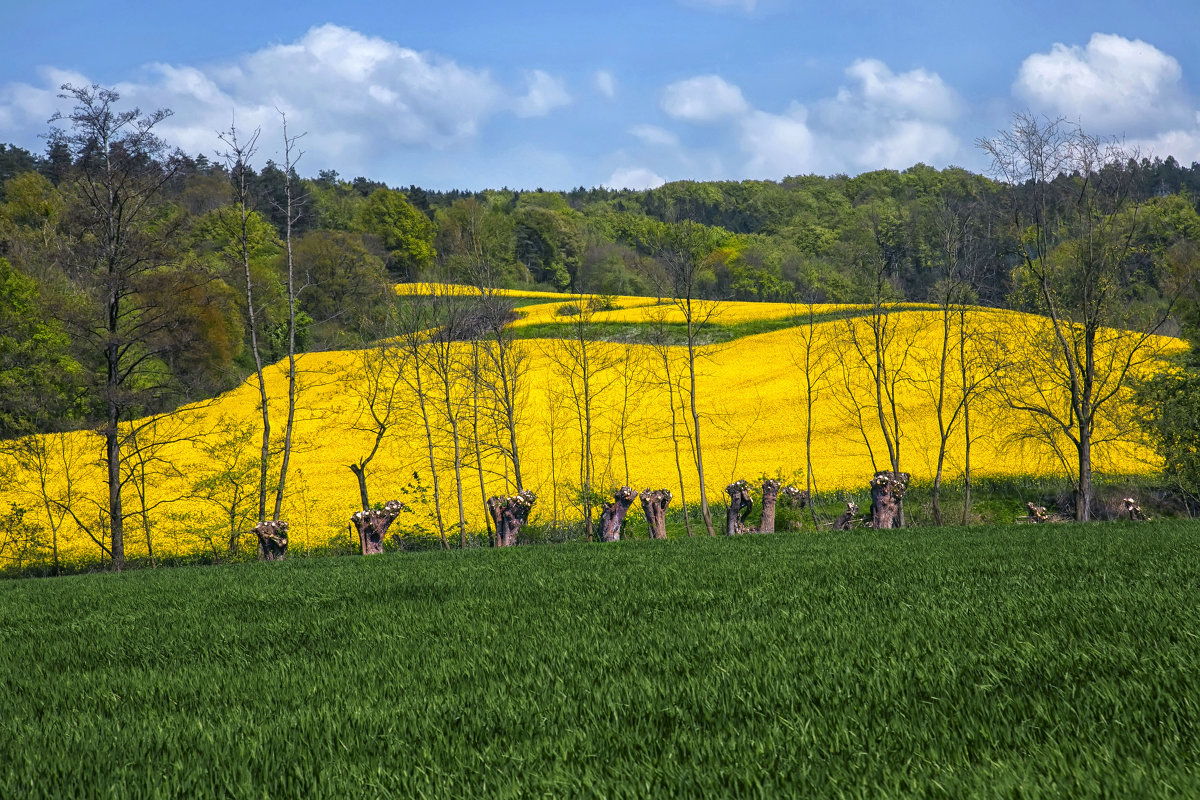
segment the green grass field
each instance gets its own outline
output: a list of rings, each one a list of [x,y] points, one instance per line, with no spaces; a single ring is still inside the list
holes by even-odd
[[[1179,523],[988,527],[764,536],[420,553],[177,569],[0,582],[0,797],[720,797],[1166,797],[1200,796],[1200,524]]]

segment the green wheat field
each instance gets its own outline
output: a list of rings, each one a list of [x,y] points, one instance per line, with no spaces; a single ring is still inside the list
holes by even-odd
[[[91,575],[0,583],[0,798],[336,797],[1200,797],[1200,524],[1180,523],[984,527],[687,539],[393,554]]]

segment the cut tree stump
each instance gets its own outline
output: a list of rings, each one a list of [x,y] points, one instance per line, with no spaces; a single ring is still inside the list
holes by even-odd
[[[777,479],[768,478],[763,481],[762,492],[762,513],[759,531],[763,533],[775,533],[776,511],[779,500],[783,501],[786,506],[803,509],[807,506],[809,499],[809,493],[792,485],[782,486]]]
[[[537,498],[531,490],[523,490],[512,496],[495,496],[486,501],[485,506],[492,518],[496,532],[496,547],[514,546],[517,542],[517,536],[525,523]]]
[[[854,519],[858,512],[858,505],[854,502],[847,502],[847,509],[833,522],[833,529],[840,531],[850,530],[853,524]]]
[[[1046,523],[1050,521],[1050,517],[1045,507],[1035,505],[1031,502],[1027,502],[1028,516],[1028,521],[1035,524]]]
[[[886,471],[878,471],[870,482],[872,504],[871,509],[872,527],[876,529],[888,529],[901,527],[903,500],[910,478],[909,473]]]
[[[777,502],[781,489],[779,480],[768,478],[763,481],[762,490],[762,512],[759,530],[763,533],[775,533],[775,515]]]
[[[288,546],[288,522],[283,520],[268,520],[257,523],[253,531],[258,540],[258,560],[281,561],[285,559]]]
[[[649,530],[649,538],[654,539],[666,539],[665,512],[672,499],[672,493],[666,489],[653,490],[645,489],[639,496]]]
[[[381,554],[383,550],[383,542],[389,528],[401,511],[406,510],[405,506],[397,500],[387,501],[382,510],[372,509],[359,511],[352,515],[351,524],[357,530],[360,540],[361,551],[363,555]]]
[[[600,529],[601,541],[608,542],[619,540],[625,518],[632,503],[638,496],[637,492],[630,487],[626,486],[614,491],[614,498],[612,502],[603,504],[600,519]]]
[[[1125,511],[1128,517],[1132,521],[1148,521],[1149,517],[1144,513],[1134,498],[1124,498]]]
[[[752,500],[749,490],[749,484],[744,480],[739,480],[725,488],[730,497],[730,501],[727,511],[726,535],[736,535],[746,531],[745,522],[752,509]]]

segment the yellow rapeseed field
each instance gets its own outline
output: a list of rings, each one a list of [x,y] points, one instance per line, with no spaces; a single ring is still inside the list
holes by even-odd
[[[870,315],[744,337],[700,352],[697,397],[710,503],[724,499],[724,486],[736,479],[775,475],[804,484],[806,362],[814,384],[812,430],[813,476],[820,490],[862,489],[875,469],[889,466],[874,401],[876,380],[852,343],[870,338]],[[253,526],[260,413],[254,378],[236,389],[157,421],[157,439],[173,441],[148,454],[144,482],[135,469],[125,487],[126,553],[133,558],[147,553],[147,535],[158,553],[227,548],[230,531]],[[699,495],[692,446],[685,347],[588,343],[593,485],[602,492],[619,485],[668,489],[694,503]],[[356,479],[348,466],[366,456],[373,443],[363,375],[370,350],[310,354],[300,357],[300,407],[283,516],[291,523],[291,547],[303,550],[347,534],[348,519],[360,506]],[[534,520],[576,519],[583,433],[579,344],[556,339],[517,341],[527,360],[518,391],[518,447],[525,486],[538,494]],[[34,437],[22,463],[10,462],[0,505],[19,504],[49,534],[54,529],[63,558],[95,558],[105,540],[106,489],[102,439],[92,431]],[[941,313],[909,307],[887,318],[902,466],[921,482],[933,478],[939,438],[935,406],[941,342]],[[473,531],[483,527],[483,497],[513,491],[511,464],[500,449],[509,445],[488,397],[463,370],[451,380],[450,401],[459,432],[465,525]],[[398,395],[398,412],[367,477],[373,503],[398,498],[413,507],[396,525],[434,529],[431,476],[425,428],[414,392],[406,386]],[[1057,454],[1044,442],[1011,436],[1027,424],[1003,403],[982,396],[974,403],[972,465],[976,474],[1005,475],[1063,472]],[[449,418],[436,374],[426,364],[422,373],[440,482],[442,517],[451,537],[458,519]],[[1137,447],[1098,447],[1096,471],[1126,474],[1155,469],[1153,459]],[[974,309],[968,322],[994,342],[1038,321],[1020,313]],[[643,322],[678,311],[647,298],[617,298],[618,310],[595,313],[595,321]],[[718,323],[793,317],[798,309],[788,304],[726,303],[719,308]],[[281,434],[286,407],[285,365],[274,365],[267,373],[274,432]],[[572,298],[554,294],[555,302],[523,308],[525,323],[563,321],[553,309]],[[952,434],[945,470],[948,480],[962,471],[962,434]],[[470,365],[481,352],[461,341],[450,352],[461,366]],[[979,375],[984,344],[975,343],[968,373]],[[954,373],[946,390],[952,406],[960,396]],[[1162,349],[1184,346],[1174,339],[1157,342]]]

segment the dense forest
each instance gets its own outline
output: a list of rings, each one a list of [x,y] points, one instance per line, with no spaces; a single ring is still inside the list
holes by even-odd
[[[355,347],[393,331],[396,282],[428,280],[601,295],[671,296],[672,260],[685,251],[692,266],[687,290],[704,299],[836,303],[953,302],[1033,311],[1091,331],[1104,326],[1195,337],[1200,239],[1200,165],[1131,157],[1065,124],[1018,118],[1034,133],[1056,132],[1068,157],[1041,173],[1010,171],[1016,139],[979,142],[995,158],[996,179],[953,167],[940,170],[924,165],[845,176],[792,176],[777,181],[675,182],[647,191],[609,189],[440,191],[392,186],[362,176],[348,181],[329,169],[305,178],[296,138],[282,133],[283,162],[254,160],[259,150],[276,150],[253,132],[214,133],[212,154],[186,154],[170,148],[152,130],[164,113],[119,112],[115,92],[74,89],[75,111],[52,128],[44,154],[0,144],[0,439],[85,426],[115,432],[123,422],[227,390],[267,364],[304,351]],[[1184,361],[1178,370],[1141,387],[1146,427],[1175,472],[1194,475],[1196,418],[1194,366]],[[1067,363],[1085,365],[1088,354],[1067,352]],[[1080,157],[1080,144],[1094,145],[1095,162]]]

